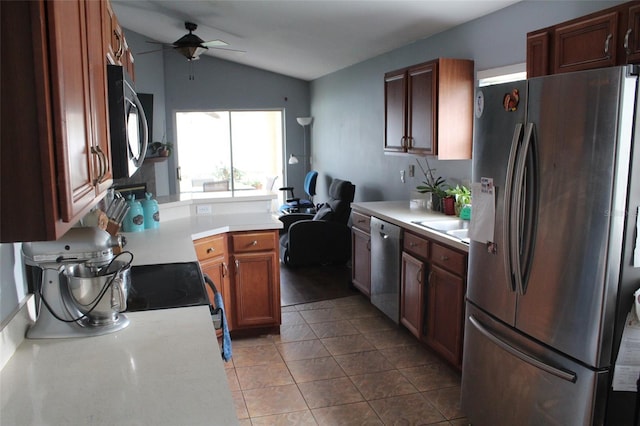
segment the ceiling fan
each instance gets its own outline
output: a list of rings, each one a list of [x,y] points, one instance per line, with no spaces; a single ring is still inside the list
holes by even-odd
[[[206,42],[192,32],[197,29],[197,24],[190,22],[185,22],[185,27],[189,32],[171,44],[165,47],[171,47],[182,55],[189,61],[198,60],[201,54],[211,48],[234,52],[247,53],[244,51],[222,47],[224,46],[228,46],[228,43],[218,39]],[[152,51],[142,52],[140,54],[156,52],[157,50]],[[155,42],[147,41],[150,43],[157,43]]]

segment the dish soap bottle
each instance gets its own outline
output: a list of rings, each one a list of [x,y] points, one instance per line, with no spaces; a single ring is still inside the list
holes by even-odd
[[[140,202],[135,200],[135,196],[129,194],[127,204],[129,205],[129,209],[123,221],[123,228],[125,232],[140,232],[145,230],[144,222],[144,214],[142,206]]]
[[[152,199],[152,194],[147,192],[145,195],[145,200],[142,201],[142,206],[144,213],[144,229],[155,229],[159,228],[159,209],[158,204],[156,200]]]

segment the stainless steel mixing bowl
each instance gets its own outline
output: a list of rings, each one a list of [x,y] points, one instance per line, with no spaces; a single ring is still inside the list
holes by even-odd
[[[81,264],[70,265],[64,269],[71,301],[81,313],[86,315],[91,325],[107,325],[115,323],[118,318],[118,313],[126,310],[130,278],[130,265],[126,262],[114,260],[109,268],[98,269]]]

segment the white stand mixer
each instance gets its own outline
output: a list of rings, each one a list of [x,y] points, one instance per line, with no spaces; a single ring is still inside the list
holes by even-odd
[[[97,228],[73,228],[57,241],[33,242],[24,243],[22,248],[25,264],[42,269],[41,280],[34,285],[36,300],[37,321],[27,332],[26,337],[30,339],[79,337],[96,336],[121,330],[129,324],[129,319],[119,312],[125,311],[129,282],[130,263],[133,257],[130,252],[122,252],[126,261],[119,260],[120,255],[114,257],[113,248],[122,246],[121,237],[115,237]]]

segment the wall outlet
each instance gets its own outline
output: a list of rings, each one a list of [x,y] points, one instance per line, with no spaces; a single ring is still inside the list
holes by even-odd
[[[202,204],[204,205],[196,205],[196,214],[199,215],[211,215],[212,213],[212,206],[210,205],[206,205]]]

